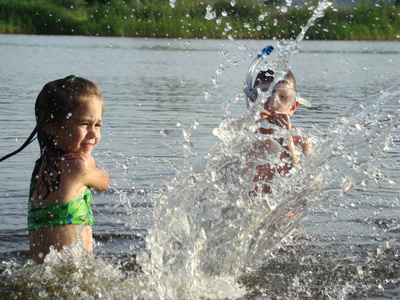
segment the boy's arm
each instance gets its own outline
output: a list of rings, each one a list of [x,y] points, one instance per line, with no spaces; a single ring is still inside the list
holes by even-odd
[[[311,147],[307,139],[307,138],[302,137],[298,136],[294,136],[293,138],[295,145],[300,145],[300,146],[302,150],[303,155],[306,156],[310,153],[311,149]]]
[[[283,155],[282,159],[285,157],[290,157],[291,161],[292,161],[292,165],[296,165],[299,161],[296,154],[296,145],[300,145],[302,150],[303,155],[306,156],[310,151],[310,146],[307,141],[308,140],[299,136],[290,136],[285,140],[281,139],[280,142],[287,150],[287,156]],[[264,116],[269,122],[276,125],[287,129],[291,131],[292,127],[289,116],[285,114],[278,114],[274,115],[268,115]]]
[[[306,139],[299,136],[291,136],[286,139],[286,143],[282,142],[283,146],[287,149],[288,154],[292,161],[294,165],[298,163],[299,161],[296,154],[296,145],[299,145],[304,156],[307,156],[310,151],[310,146]]]
[[[306,157],[310,151],[310,146],[306,139],[299,136],[290,136],[285,140],[281,139],[280,143],[281,143],[283,147],[287,150],[286,152],[282,153],[281,160],[285,158],[285,157],[290,158],[291,162],[288,169],[299,164],[299,160],[297,154],[296,156],[297,149],[296,151],[296,147],[298,144],[301,148],[302,154]]]
[[[287,141],[281,141],[282,146],[288,150],[283,154],[287,154],[280,158],[289,157],[291,160],[292,167],[293,166],[297,165],[299,161],[298,160],[296,153],[295,142],[293,136],[289,136],[286,140]]]

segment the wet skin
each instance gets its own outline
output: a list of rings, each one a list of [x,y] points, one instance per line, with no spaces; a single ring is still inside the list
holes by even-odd
[[[88,187],[100,191],[104,191],[109,188],[110,180],[108,175],[97,167],[91,153],[99,142],[101,137],[100,130],[102,119],[103,103],[100,98],[95,97],[83,102],[80,106],[72,110],[69,117],[56,124],[50,124],[44,129],[57,142],[57,147],[66,153],[60,157],[55,158],[60,174],[60,183],[56,189],[51,191],[46,198],[47,189],[45,183],[50,178],[42,178],[42,176],[53,176],[50,174],[44,175],[40,175],[36,182],[36,188],[32,196],[32,200],[34,207],[38,207],[69,202],[81,196]],[[83,248],[88,251],[92,251],[93,247],[91,226],[83,225],[66,225],[38,228],[29,231],[30,247],[33,260],[37,263],[42,263],[45,257],[49,252],[49,248],[52,246],[59,251],[76,241],[79,233],[82,239]],[[44,174],[42,169],[38,174]]]

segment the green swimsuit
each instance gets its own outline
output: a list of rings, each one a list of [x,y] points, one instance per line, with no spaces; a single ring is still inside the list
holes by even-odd
[[[93,216],[90,205],[93,200],[91,191],[88,187],[83,194],[83,195],[69,202],[61,204],[57,204],[34,208],[31,198],[29,201],[28,222],[28,230],[45,227],[74,224],[73,225],[85,224],[92,226],[93,224]]]

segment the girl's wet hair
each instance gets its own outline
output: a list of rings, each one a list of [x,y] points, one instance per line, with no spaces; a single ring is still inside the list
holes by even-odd
[[[69,114],[77,107],[84,102],[93,99],[94,96],[101,100],[101,90],[92,82],[84,78],[75,75],[71,75],[64,78],[53,81],[46,84],[38,95],[35,105],[36,126],[29,137],[21,147],[15,151],[1,158],[0,162],[20,152],[34,140],[36,134],[40,148],[40,157],[36,162],[32,175],[30,197],[31,197],[36,187],[35,183],[39,173],[42,172],[43,183],[45,184],[47,191],[43,199],[47,198],[49,192],[57,188],[60,182],[60,174],[57,164],[57,157],[63,154],[56,144],[52,136],[47,133],[48,128],[56,125],[69,117]]]
[[[101,90],[92,82],[84,78],[73,75],[47,83],[43,88],[39,94],[36,101],[35,108],[36,126],[29,137],[19,149],[1,158],[0,157],[0,162],[18,153],[28,146],[35,138],[36,133],[41,151],[41,156],[46,151],[52,153],[59,153],[59,150],[54,143],[52,138],[44,130],[46,126],[55,124],[68,116],[68,113],[78,105],[94,95],[101,99]]]
[[[269,69],[266,71],[261,71],[258,73],[254,83],[254,85],[253,87],[261,83],[268,82],[266,83],[271,83],[273,82],[275,78],[274,73],[275,72]],[[285,82],[289,84],[292,84],[295,91],[297,90],[295,77],[294,77],[293,73],[289,70],[288,71],[284,78],[281,82]]]
[[[68,114],[83,102],[91,99],[94,95],[101,99],[101,90],[92,82],[84,78],[73,75],[70,75],[63,79],[53,81],[46,84],[38,95],[35,106],[35,110],[37,135],[41,151],[41,153],[46,152],[57,154],[60,154],[59,151],[52,138],[46,131],[46,129],[68,118]]]

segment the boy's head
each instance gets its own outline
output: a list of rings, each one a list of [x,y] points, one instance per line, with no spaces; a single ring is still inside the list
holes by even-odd
[[[274,73],[275,72],[269,69],[266,71],[260,71],[257,75],[253,88],[260,84],[265,83],[267,83],[271,84],[275,78]],[[278,83],[283,83],[287,84],[291,88],[296,91],[297,90],[296,86],[296,82],[295,78],[293,74],[289,69],[283,80]]]
[[[283,114],[292,115],[296,109],[299,103],[299,99],[297,95],[296,88],[296,82],[293,73],[289,70],[283,79],[274,85],[270,96],[265,100],[264,105],[264,109],[268,110],[271,114]],[[270,90],[272,84],[275,78],[273,70],[268,70],[259,72],[254,83],[253,90],[250,95],[250,101],[255,102],[259,96],[259,92],[264,93]]]

